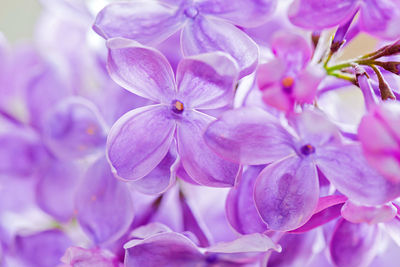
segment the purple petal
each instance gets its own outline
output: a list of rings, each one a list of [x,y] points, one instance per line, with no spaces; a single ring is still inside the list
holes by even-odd
[[[292,137],[279,123],[277,120],[263,110],[255,108],[239,108],[241,109],[231,110],[224,113],[221,118],[211,123],[205,133],[204,138],[207,145],[219,155],[224,158],[231,161],[243,164],[263,164],[268,163],[294,153]]]
[[[130,182],[133,188],[138,191],[145,194],[160,194],[164,192],[174,184],[176,177],[176,170],[179,164],[180,160],[176,153],[176,149],[172,149],[173,145],[169,152],[165,156],[163,160],[148,174],[144,177],[136,181]]]
[[[254,197],[257,209],[264,222],[267,223],[268,227],[273,230],[283,231],[292,230],[302,225],[310,219],[318,203],[319,189],[317,171],[313,163],[308,159],[303,159],[291,156],[268,166],[261,172],[256,181],[254,189]]]
[[[183,54],[187,56],[199,54],[207,52],[223,51],[229,54],[237,61],[240,70],[239,79],[253,72],[257,66],[258,60],[258,48],[254,41],[243,32],[231,24],[208,17],[199,16],[195,19],[190,21],[184,27],[181,37]]]
[[[91,266],[106,267],[117,267],[121,266],[122,267],[122,263],[119,263],[118,259],[113,255],[110,251],[96,248],[94,249],[86,249],[79,247],[69,247],[61,259],[60,258],[61,262],[67,264],[65,267],[72,267],[70,266],[77,267]]]
[[[400,28],[396,25],[399,25],[400,21],[400,6],[397,1],[389,0],[364,0],[362,4],[362,8],[360,14],[360,28],[368,33],[384,39],[394,40],[398,38],[400,34]]]
[[[382,222],[387,222],[391,220],[396,216],[397,212],[397,208],[393,204],[389,203],[379,206],[372,207],[370,206],[364,206],[358,205],[348,200],[342,208],[341,213],[343,217],[348,221],[355,223],[365,223],[374,224]]]
[[[169,111],[167,107],[159,105],[153,105],[140,108],[130,111],[120,118],[113,126],[110,131],[107,142],[107,153],[110,164],[112,165],[113,171],[118,177],[128,180],[137,180],[147,175],[160,163],[167,153],[173,140],[176,125],[175,122],[168,117]]]
[[[85,233],[92,239],[95,244],[101,244],[114,241],[121,237],[128,229],[134,217],[132,199],[125,183],[117,179],[112,175],[105,157],[102,157],[93,164],[88,170],[85,177],[80,185],[76,194],[75,203],[78,221]]]
[[[343,219],[338,222],[330,243],[330,252],[333,262],[336,266],[343,267],[366,266],[372,261],[376,254],[377,245],[379,240],[377,240],[379,233],[377,227],[363,223],[358,224],[354,224]]]
[[[161,233],[163,234],[158,234],[144,240],[133,240],[125,244],[124,247],[126,249],[125,260],[125,266],[141,266],[145,267],[160,266],[175,266],[190,267],[198,265],[201,265],[204,256],[202,254],[191,240],[181,234],[175,233]]]
[[[44,141],[54,154],[61,158],[75,158],[82,157],[95,152],[103,148],[106,141],[106,126],[96,107],[90,102],[82,98],[75,97],[66,99],[50,110],[45,120],[45,124],[43,127],[43,133]]]
[[[349,19],[350,19],[358,7],[358,0],[333,0],[329,1],[311,0],[295,0],[291,5],[289,11],[289,17],[291,22],[297,26],[308,29],[319,30],[335,26],[344,23]]]
[[[41,177],[36,187],[36,200],[39,207],[59,221],[66,222],[72,218],[74,214],[74,206],[73,202],[78,184],[82,176],[82,171],[75,163],[68,161],[58,161],[54,160],[49,162],[47,168],[43,169]]]
[[[257,211],[253,197],[253,190],[256,179],[263,167],[264,166],[249,166],[247,170],[245,171],[241,180],[237,187],[230,190],[226,202],[226,215],[229,222],[232,227],[241,234],[262,233],[268,229],[265,223],[261,219],[261,218]]]
[[[362,153],[360,146],[356,144],[342,145],[336,144],[318,148],[316,151],[316,162],[318,167],[326,177],[337,189],[351,200],[367,205],[376,205],[383,204],[400,196],[400,184],[391,182],[381,176],[368,165]]]
[[[237,81],[238,67],[235,61],[227,54],[220,52],[215,52],[186,58],[179,63],[177,73],[177,85],[179,92],[177,98],[183,101],[188,108],[207,109],[215,109],[223,107],[227,105],[233,104],[234,90]]]
[[[110,4],[103,9],[97,16],[93,29],[101,36],[106,39],[113,37],[122,37],[135,40],[144,44],[157,44],[166,39],[180,28],[185,20],[185,16],[175,6],[166,4],[159,1],[145,1],[135,0],[135,1],[115,3]]]
[[[15,238],[15,250],[17,257],[25,262],[18,266],[35,267],[39,266],[44,267],[52,267],[56,266],[60,263],[60,259],[64,253],[67,248],[72,245],[72,241],[60,230],[48,230],[29,235],[17,235]]]
[[[217,156],[205,143],[203,139],[203,134],[208,124],[215,119],[202,113],[194,111],[186,112],[186,118],[179,123],[177,130],[178,150],[181,157],[183,166],[190,177],[201,184],[210,186],[221,187],[228,187],[234,185],[237,177],[240,173],[239,165],[226,161]]]
[[[244,27],[255,27],[260,25],[267,21],[270,17],[271,13],[275,10],[277,2],[276,0],[264,0],[260,1],[254,0],[238,0],[234,1],[224,0],[202,0],[196,2],[197,8],[198,6],[200,12],[204,13],[208,13],[227,20],[234,24]]]
[[[175,92],[175,84],[173,71],[167,59],[158,51],[152,48],[143,46],[136,41],[120,38],[114,38],[107,41],[107,45],[109,50],[107,65],[108,70],[113,80],[121,86],[135,94],[157,102],[164,102],[169,103]]]

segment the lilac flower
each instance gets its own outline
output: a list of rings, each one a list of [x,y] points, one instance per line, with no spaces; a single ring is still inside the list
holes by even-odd
[[[400,105],[396,102],[385,102],[377,106],[374,106],[369,113],[363,117],[358,129],[358,135],[364,150],[366,158],[370,164],[376,168],[379,172],[387,178],[393,181],[400,181],[400,110]]]
[[[110,251],[102,249],[86,249],[79,247],[69,247],[61,259],[62,264],[58,267],[83,267],[88,266],[109,267],[122,267],[123,263],[119,262],[117,258]]]
[[[400,12],[398,0],[338,0],[330,1],[308,0],[295,0],[289,11],[289,19],[296,25],[304,28],[318,30],[345,24],[353,17],[355,12],[359,11],[359,27],[366,32],[385,39],[394,39],[398,37],[400,33],[400,29],[396,26],[400,21]]]
[[[265,253],[272,250],[280,251],[280,247],[273,242],[269,237],[259,234],[245,235],[231,242],[219,243],[202,250],[195,245],[189,238],[182,234],[173,232],[167,227],[160,225],[148,225],[136,230],[136,238],[125,244],[126,253],[125,256],[125,265],[130,266],[198,266],[245,266],[258,260]]]
[[[107,156],[115,174],[125,180],[138,181],[150,173],[164,158],[176,139],[178,157],[189,176],[199,183],[211,186],[232,186],[239,171],[238,165],[224,161],[217,156],[203,143],[202,134],[206,126],[215,119],[199,111],[220,108],[231,104],[233,93],[233,87],[236,82],[237,74],[236,64],[227,55],[220,53],[212,53],[184,59],[179,64],[175,81],[172,70],[166,59],[156,50],[142,46],[136,42],[125,39],[117,38],[108,41],[109,53],[108,67],[112,78],[123,87],[136,94],[154,101],[156,104],[132,110],[120,118],[114,125],[110,131],[107,143]],[[158,177],[170,181],[175,175]],[[160,193],[167,188],[158,188]]]
[[[345,144],[341,142],[338,129],[318,112],[305,111],[300,115],[295,115],[292,121],[294,133],[293,134],[281,126],[277,120],[262,110],[249,108],[243,108],[226,112],[216,121],[211,123],[204,135],[206,144],[221,156],[226,159],[243,164],[262,164],[273,162],[260,173],[255,183],[254,190],[254,198],[257,209],[263,221],[273,230],[292,230],[302,225],[310,219],[313,214],[318,202],[319,192],[319,185],[317,173],[317,167],[336,188],[351,199],[358,202],[371,205],[382,204],[395,198],[400,195],[400,184],[388,181],[376,173],[368,165],[363,157],[362,152],[358,144]]]
[[[189,56],[207,52],[220,51],[229,53],[238,63],[240,70],[240,78],[253,72],[257,64],[258,58],[258,49],[255,43],[244,33],[232,24],[247,27],[260,25],[268,19],[270,13],[275,9],[276,0],[250,1],[228,1],[224,0],[212,1],[208,0],[192,1],[185,0],[177,1],[136,1],[114,3],[107,6],[98,14],[93,29],[104,38],[123,37],[135,40],[143,44],[152,45],[159,43],[182,28],[181,37],[181,43],[183,54]]]
[[[282,32],[278,32],[274,37],[271,43],[271,48],[275,56],[273,60],[259,66],[257,73],[257,80],[258,86],[263,94],[262,98],[265,103],[280,110],[287,111],[292,111],[296,103],[301,104],[313,102],[315,97],[317,88],[324,76],[324,72],[318,66],[309,64],[312,52],[308,43],[299,35]]]

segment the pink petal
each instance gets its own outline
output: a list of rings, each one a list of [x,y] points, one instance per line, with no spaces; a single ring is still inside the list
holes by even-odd
[[[397,208],[393,204],[389,203],[385,204],[381,206],[366,206],[358,205],[348,200],[342,208],[341,213],[343,217],[348,221],[355,223],[365,223],[374,224],[382,222],[387,222],[391,220],[396,216],[397,212]]]

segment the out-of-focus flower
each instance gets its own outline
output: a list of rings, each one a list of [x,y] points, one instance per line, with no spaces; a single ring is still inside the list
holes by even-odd
[[[101,267],[121,267],[124,265],[119,262],[117,258],[109,251],[97,248],[91,249],[86,249],[79,247],[71,247],[66,250],[60,261],[65,264],[60,264],[59,267],[88,267],[92,266]]]
[[[373,166],[383,175],[387,178],[393,181],[400,181],[400,103],[393,101],[389,101],[373,107],[368,114],[363,117],[358,129],[358,136],[364,150],[366,159]]]
[[[123,37],[135,40],[143,44],[150,45],[158,44],[177,31],[183,28],[181,35],[181,43],[183,54],[187,56],[216,51],[223,51],[230,54],[238,63],[240,70],[239,76],[242,77],[253,72],[256,67],[258,59],[258,49],[256,44],[243,32],[233,25],[247,27],[258,26],[267,20],[275,8],[276,0],[250,1],[239,0],[234,2],[225,0],[211,1],[207,0],[197,1],[189,1],[185,0],[173,2],[161,1],[136,1],[113,3],[104,8],[97,16],[94,29],[97,33],[107,39],[114,37]]]
[[[164,159],[176,139],[178,156],[176,161],[180,159],[186,172],[198,183],[211,186],[232,186],[239,171],[239,166],[221,159],[210,150],[204,143],[202,134],[206,127],[214,118],[203,113],[199,110],[215,109],[226,106],[232,103],[237,74],[237,65],[228,55],[219,52],[196,56],[184,59],[179,64],[175,81],[172,69],[165,58],[156,50],[142,46],[137,42],[126,39],[116,38],[108,41],[109,53],[108,67],[112,78],[119,84],[130,91],[158,103],[130,111],[120,118],[114,125],[109,134],[107,144],[107,155],[115,174],[122,179],[134,181],[144,178]],[[155,188],[162,193],[171,182],[163,183],[158,182],[159,187]],[[160,182],[163,178],[170,182],[175,176],[167,174],[158,178]],[[177,164],[173,163],[170,167],[173,173]]]
[[[309,64],[311,59],[312,51],[306,40],[299,35],[283,32],[279,32],[274,37],[271,44],[271,48],[276,58],[264,64],[260,65],[257,71],[257,83],[259,88],[262,92],[262,98],[265,103],[280,110],[287,111],[293,111],[294,105],[297,104],[312,103],[316,94],[317,87],[324,77],[324,72],[320,66]]]

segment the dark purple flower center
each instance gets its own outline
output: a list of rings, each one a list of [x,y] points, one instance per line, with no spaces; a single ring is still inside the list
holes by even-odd
[[[184,106],[182,102],[178,100],[173,100],[171,104],[171,108],[173,112],[177,114],[181,114],[184,110]]]
[[[184,14],[188,17],[194,19],[199,13],[198,9],[195,7],[189,7],[184,10]]]
[[[294,82],[295,82],[293,77],[289,76],[285,76],[287,77],[284,77],[281,81],[282,88],[284,92],[289,94],[292,93],[293,85],[294,87]]]
[[[311,154],[315,153],[315,147],[309,144],[307,144],[305,145],[300,148],[300,152],[304,155],[307,156]]]

